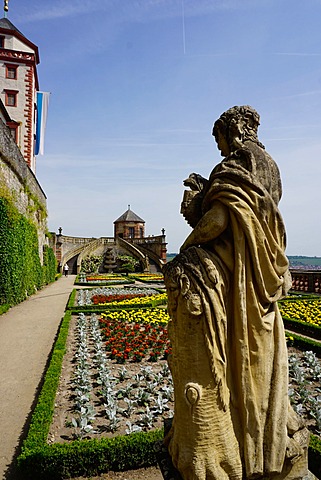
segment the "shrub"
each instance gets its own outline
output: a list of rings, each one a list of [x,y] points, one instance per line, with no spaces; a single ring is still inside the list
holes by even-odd
[[[57,270],[57,261],[54,254],[53,249],[45,245],[43,251],[43,284],[48,284],[54,281],[55,281]]]
[[[29,295],[33,293],[42,286],[43,277],[38,250],[38,239],[36,227],[15,209],[7,199],[0,198],[0,304],[5,304],[14,305],[24,300]]]
[[[56,271],[56,262],[52,248],[44,247],[44,265],[41,266],[38,247],[38,235],[36,227],[33,223],[20,213],[9,199],[0,197],[0,305],[4,305],[11,306],[21,302],[28,296],[34,293],[44,285],[54,280]]]

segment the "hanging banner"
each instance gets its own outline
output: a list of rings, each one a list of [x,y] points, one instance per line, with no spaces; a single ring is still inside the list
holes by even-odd
[[[35,155],[44,155],[44,143],[46,126],[48,110],[50,92],[37,92],[37,111],[36,134]]]

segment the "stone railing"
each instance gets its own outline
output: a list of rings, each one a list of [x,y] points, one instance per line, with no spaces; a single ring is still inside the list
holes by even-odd
[[[304,270],[289,268],[292,276],[292,290],[304,292],[309,293],[316,293],[321,294],[321,270]]]

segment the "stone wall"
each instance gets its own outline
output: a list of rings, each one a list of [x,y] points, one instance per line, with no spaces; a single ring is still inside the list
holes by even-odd
[[[47,225],[47,213],[46,196],[35,176],[26,163],[18,147],[13,139],[9,130],[0,119],[0,196],[11,198],[20,213],[32,221],[36,226],[38,231],[39,253],[42,262],[42,257],[43,245],[47,244],[47,240],[45,236]]]

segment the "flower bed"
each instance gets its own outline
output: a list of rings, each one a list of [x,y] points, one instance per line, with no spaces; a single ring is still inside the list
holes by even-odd
[[[130,277],[135,279],[141,282],[148,283],[163,283],[164,281],[164,279],[163,274],[155,274],[143,273],[141,274],[131,274]]]
[[[299,299],[292,301],[280,302],[279,307],[282,316],[289,318],[298,320],[316,326],[321,326],[321,300],[304,300]]]
[[[312,338],[320,340],[321,338],[321,327],[320,320],[321,304],[320,300],[303,300],[301,299],[297,300],[287,299],[279,302],[279,306],[285,328],[298,333],[306,335]]]
[[[113,318],[100,319],[94,314],[87,316],[81,313],[71,323],[67,354],[64,363],[64,375],[55,401],[56,405],[53,424],[49,436],[51,442],[61,442],[78,438],[94,438],[98,435],[109,436],[148,430],[162,427],[163,419],[172,415],[173,401],[173,389],[171,377],[165,358],[170,351],[165,324],[139,324],[137,315],[131,322]]]
[[[126,288],[118,287],[99,287],[101,288],[83,289],[77,291],[76,300],[76,306],[79,307],[101,304],[114,301],[117,302],[127,299],[138,297],[149,297],[158,294],[158,291],[154,289],[145,287],[141,288],[136,287],[134,288],[124,287]]]
[[[115,471],[127,470],[155,465],[156,461],[154,446],[156,441],[163,440],[163,429],[157,429],[146,432],[136,432],[126,435],[118,435],[112,438],[102,437],[95,439],[81,439],[63,443],[56,443],[48,444],[47,439],[53,417],[54,406],[57,400],[57,388],[61,372],[63,372],[62,378],[65,378],[67,373],[62,364],[66,359],[65,351],[69,344],[67,337],[72,312],[68,311],[64,316],[57,340],[55,345],[50,363],[38,401],[32,416],[28,433],[21,450],[18,460],[18,465],[24,479],[41,480],[55,480],[79,476],[90,476],[111,470]],[[72,358],[69,358],[70,367]]]
[[[158,293],[158,294],[147,296],[141,295],[143,296],[136,296],[134,295],[130,298],[107,301],[100,303],[94,303],[101,306],[108,305],[109,307],[117,305],[118,306],[122,305],[123,306],[133,306],[156,305],[167,305],[167,293]]]
[[[168,316],[166,312],[158,309],[149,309],[132,312],[124,311],[107,314],[103,314],[100,320],[102,331],[105,341],[105,346],[110,359],[114,359],[119,363],[123,363],[127,360],[140,363],[143,359],[155,362],[162,359],[166,359],[171,352],[171,348],[168,337],[166,325],[168,321]],[[142,321],[146,324],[141,325]]]
[[[136,281],[126,276],[112,274],[100,275],[90,275],[78,274],[75,280],[75,285],[89,286],[110,285],[132,284]]]

